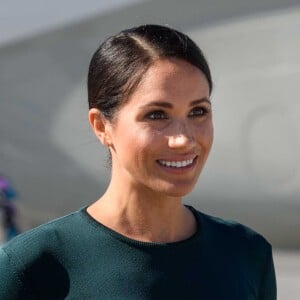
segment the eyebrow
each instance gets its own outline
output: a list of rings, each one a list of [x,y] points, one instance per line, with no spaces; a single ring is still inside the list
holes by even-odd
[[[158,107],[169,108],[173,108],[173,104],[169,102],[159,101],[155,101],[148,103],[140,108],[149,107],[154,107],[152,106]],[[209,99],[205,97],[204,98],[198,99],[190,102],[190,107],[200,104],[204,102],[211,103]]]

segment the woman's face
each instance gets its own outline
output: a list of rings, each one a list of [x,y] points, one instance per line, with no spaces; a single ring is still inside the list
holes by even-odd
[[[141,82],[125,104],[119,110],[114,121],[110,126],[109,133],[111,142],[112,166],[113,175],[126,184],[139,189],[161,193],[168,196],[179,197],[183,196],[192,190],[195,185],[209,153],[213,139],[213,130],[211,106],[209,98],[209,88],[207,80],[203,73],[196,67],[182,60],[176,59],[158,60],[145,74]]]

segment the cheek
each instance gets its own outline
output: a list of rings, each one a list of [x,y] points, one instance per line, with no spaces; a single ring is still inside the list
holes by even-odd
[[[134,153],[132,158],[136,163],[140,167],[144,167],[147,165],[152,165],[154,161],[156,161],[158,154],[161,153],[164,139],[162,132],[157,132],[153,130],[137,130],[135,133],[135,138],[133,142],[134,146]]]
[[[214,135],[214,131],[213,124],[210,124],[209,128],[207,129],[207,133],[206,133],[208,141],[209,141],[210,145],[213,143]]]
[[[133,162],[133,161],[137,164],[144,163],[149,157],[154,152],[159,140],[158,135],[150,131],[137,128],[135,129],[133,128],[125,134],[120,134],[117,147],[118,147],[119,154],[126,157],[125,159]]]
[[[200,143],[204,146],[208,148],[208,150],[209,150],[212,144],[214,136],[214,131],[212,122],[207,122],[207,123],[200,126],[196,129],[197,134],[197,138]]]
[[[160,130],[155,130],[148,128],[144,128],[136,130],[135,135],[135,139],[136,143],[140,145],[142,147],[147,147],[148,150],[152,149],[150,148],[155,148],[156,145],[160,144],[160,143],[164,136],[162,131]]]

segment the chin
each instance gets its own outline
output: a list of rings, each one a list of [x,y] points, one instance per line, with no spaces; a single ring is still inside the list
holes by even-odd
[[[193,191],[194,188],[197,182],[197,181],[194,177],[193,179],[187,180],[166,180],[156,179],[153,181],[143,182],[142,185],[144,189],[148,190],[148,192],[153,193],[158,195],[158,197],[162,196],[169,197],[181,198],[186,196]]]
[[[159,192],[169,197],[173,197],[180,198],[187,196],[190,192],[191,193],[195,185],[185,185],[179,186],[181,185],[178,185],[170,187],[170,186],[160,190]]]

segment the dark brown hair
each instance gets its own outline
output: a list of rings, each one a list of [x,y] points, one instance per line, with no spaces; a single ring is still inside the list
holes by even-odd
[[[184,60],[200,69],[206,77],[211,91],[213,86],[209,66],[200,48],[186,35],[174,29],[165,26],[155,25],[144,25],[125,30],[117,34],[110,37],[101,44],[94,54],[91,60],[88,75],[88,94],[89,108],[98,108],[108,120],[112,120],[117,110],[128,98],[137,86],[141,80],[143,75],[156,60],[172,57]]]

